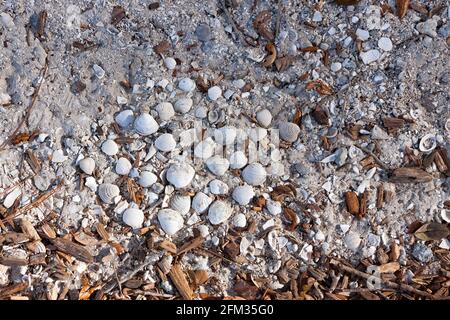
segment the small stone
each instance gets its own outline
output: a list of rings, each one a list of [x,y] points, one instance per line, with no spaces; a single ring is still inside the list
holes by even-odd
[[[209,26],[205,24],[199,24],[196,29],[195,32],[195,34],[199,40],[199,41],[204,42],[210,41],[212,37],[211,34],[211,30]]]
[[[376,61],[380,58],[381,55],[379,51],[375,49],[373,49],[365,52],[361,52],[360,55],[361,60],[362,58],[363,63],[367,65]]]
[[[216,100],[222,95],[222,91],[220,87],[216,86],[214,86],[208,89],[208,97],[211,101],[215,101]]]
[[[365,41],[369,39],[370,38],[370,34],[369,31],[361,29],[357,29],[356,32],[357,38],[362,41]]]
[[[116,100],[119,105],[124,105],[128,103],[128,99],[122,96],[117,96]]]
[[[99,79],[101,79],[105,76],[105,72],[103,68],[100,66],[96,64],[94,64],[93,67],[94,72],[95,76]]]
[[[423,263],[427,263],[431,261],[433,257],[433,253],[431,249],[424,244],[420,243],[416,243],[413,248],[412,253],[413,257],[417,259],[418,261]]]
[[[354,232],[348,232],[344,238],[344,243],[347,248],[353,251],[356,251],[358,248],[361,242],[361,239],[358,233]]]
[[[330,67],[331,71],[336,72],[337,72],[342,69],[342,64],[338,62],[333,62],[335,63],[332,63]]]
[[[171,57],[168,57],[164,59],[164,63],[167,69],[171,70],[175,69],[176,65],[177,64],[175,59]]]
[[[436,33],[437,25],[437,20],[435,19],[428,19],[427,21],[423,22],[417,24],[417,27],[416,27],[419,32],[419,33],[427,35],[433,38],[437,37],[437,31]]]
[[[391,40],[389,38],[385,37],[381,37],[378,41],[378,46],[381,50],[386,51],[391,51],[393,49],[393,45]]]

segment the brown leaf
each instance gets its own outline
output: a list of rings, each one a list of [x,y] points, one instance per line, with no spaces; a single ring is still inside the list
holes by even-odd
[[[418,167],[401,167],[403,168],[398,168],[393,171],[390,181],[394,183],[421,183],[433,181],[433,177],[428,173],[422,169]]]
[[[320,79],[315,79],[317,80],[313,80],[309,81],[305,87],[305,90],[310,90],[314,89],[315,91],[321,95],[332,95],[333,93],[331,86],[330,86],[324,81]]]
[[[225,254],[231,258],[229,259],[235,260],[236,257],[239,256],[240,252],[240,246],[234,242],[232,241],[231,241],[225,246],[224,250]]]
[[[193,273],[194,282],[196,285],[197,286],[201,285],[207,282],[209,278],[209,275],[207,270],[195,270]]]
[[[285,207],[283,210],[284,215],[286,219],[290,222],[290,225],[287,226],[286,230],[291,231],[295,230],[295,229],[299,223],[299,221],[297,215],[294,210],[288,207]]]
[[[238,279],[235,284],[234,289],[235,292],[240,296],[248,300],[254,300],[258,297],[259,289],[255,286],[250,284],[246,281],[239,279]]]
[[[277,57],[277,51],[275,46],[273,43],[269,43],[265,46],[266,52],[267,50],[267,55],[262,62],[263,66],[267,68],[272,66],[275,61]]]
[[[300,49],[301,52],[317,52],[319,48],[316,46],[310,46]]]
[[[355,215],[355,216],[359,214],[359,210],[360,210],[359,206],[359,202],[358,197],[356,193],[352,191],[350,191],[345,193],[345,199],[347,210],[350,214]]]
[[[316,122],[322,125],[329,125],[329,116],[327,112],[319,106],[317,106],[312,113],[312,116]]]
[[[276,201],[283,201],[286,196],[295,197],[296,197],[297,193],[295,187],[289,184],[284,185],[276,186],[270,194],[271,198]]]
[[[114,6],[113,9],[111,17],[111,24],[116,25],[125,18],[126,15],[125,12],[124,8],[121,6]]]
[[[297,108],[297,109],[294,115],[293,120],[292,122],[298,125],[299,126],[300,126],[302,117],[302,112],[301,108]]]
[[[167,40],[163,40],[155,46],[154,45],[153,49],[156,54],[161,54],[167,52],[170,48],[170,44]]]
[[[259,13],[256,17],[253,23],[253,26],[256,32],[263,37],[270,41],[274,41],[274,35],[272,31],[270,29],[268,25],[269,24],[272,17],[271,12],[267,10],[264,10]]]
[[[410,0],[396,0],[397,14],[400,19],[401,19],[406,15],[408,8]]]
[[[450,233],[450,231],[449,227],[445,224],[444,224],[432,222],[430,223],[425,224],[415,231],[414,234],[418,239],[425,241],[436,240],[440,240],[447,237]]]

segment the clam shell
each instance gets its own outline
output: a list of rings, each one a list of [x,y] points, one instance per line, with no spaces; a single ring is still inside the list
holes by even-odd
[[[179,163],[175,164],[172,164],[168,169],[166,173],[166,179],[176,188],[183,188],[189,185],[194,177],[196,171],[189,164],[185,163]]]
[[[180,80],[178,84],[179,89],[185,92],[189,92],[194,90],[196,86],[195,83],[192,79],[188,78],[184,78]]]
[[[249,204],[251,200],[254,196],[255,195],[254,191],[252,187],[248,185],[245,185],[241,186],[237,186],[233,191],[232,196],[235,201],[241,205],[245,205]]]
[[[115,166],[115,170],[117,174],[122,175],[127,175],[129,174],[131,169],[132,169],[132,165],[128,159],[123,157],[122,157],[118,159]]]
[[[239,213],[233,217],[233,221],[232,221],[234,226],[238,228],[244,228],[246,226],[247,222],[246,216],[242,213]]]
[[[21,196],[22,192],[20,188],[16,187],[5,197],[3,204],[6,209],[7,207],[7,209],[12,207],[16,200],[18,198]]]
[[[168,57],[164,59],[164,63],[167,69],[171,70],[175,69],[176,65],[177,64],[175,59],[171,57]]]
[[[236,128],[231,126],[226,126],[215,130],[214,133],[214,138],[215,142],[221,145],[228,145],[232,144],[235,140],[236,136]]]
[[[242,172],[242,176],[245,182],[249,184],[249,185],[256,186],[264,184],[266,177],[267,174],[265,169],[261,164],[257,163],[252,163],[247,166],[246,166]]]
[[[80,160],[78,164],[81,170],[85,173],[91,176],[95,168],[95,161],[91,158],[85,158],[81,160]]]
[[[229,190],[228,185],[222,181],[218,180],[219,179],[215,179],[209,182],[209,189],[212,194],[227,194]]]
[[[258,122],[262,127],[266,127],[266,128],[270,126],[272,120],[272,116],[269,110],[265,109],[263,109],[256,114],[256,118]]]
[[[101,150],[106,154],[112,156],[118,153],[119,149],[118,146],[114,140],[106,140],[102,143],[101,148]]]
[[[257,142],[263,140],[267,135],[267,130],[263,128],[255,127],[257,128],[251,128],[248,133],[248,138],[254,142]]]
[[[208,168],[214,175],[219,176],[223,175],[228,170],[229,166],[229,161],[226,159],[218,155],[216,155],[206,160],[206,164]]]
[[[173,106],[170,102],[161,102],[163,103],[159,103],[155,108],[155,109],[158,113],[159,118],[164,121],[167,121],[171,119],[175,114],[175,112]]]
[[[157,131],[159,127],[158,123],[155,120],[151,115],[146,113],[142,113],[135,119],[134,123],[134,127],[137,133],[143,136],[151,135]]]
[[[177,100],[174,105],[174,109],[175,111],[183,114],[189,112],[192,107],[193,103],[193,101],[191,98],[185,97]]]
[[[279,134],[281,139],[283,140],[291,143],[296,141],[299,135],[300,131],[300,127],[294,123],[288,122],[282,122],[279,126]]]
[[[209,220],[211,224],[216,225],[224,222],[231,216],[232,212],[230,205],[225,202],[220,200],[217,200],[213,202],[209,208],[208,213],[208,220]]]
[[[195,146],[194,151],[194,156],[205,160],[211,157],[214,153],[216,144],[215,143],[212,139],[212,138],[209,137],[204,140],[200,142]]]
[[[172,134],[166,133],[161,135],[155,140],[155,147],[159,150],[163,152],[169,152],[176,148],[176,142]]]
[[[135,208],[127,208],[123,213],[122,219],[124,223],[133,228],[133,229],[140,228],[142,225],[144,221],[144,214],[142,210]]]
[[[244,152],[240,151],[236,151],[230,155],[230,165],[231,169],[240,169],[246,166],[248,161],[247,157],[246,157]]]
[[[109,183],[102,183],[98,188],[98,194],[102,201],[108,204],[112,204],[114,202],[114,198],[118,196],[119,196],[120,192],[119,187],[116,185]]]
[[[145,187],[149,187],[156,183],[158,178],[157,177],[155,174],[149,171],[144,171],[140,173],[140,176],[138,182],[140,186]]]
[[[419,149],[421,152],[428,153],[432,151],[436,148],[437,144],[436,136],[432,134],[426,134],[420,141],[419,145]]]
[[[166,234],[170,236],[175,234],[176,233],[182,228],[184,224],[184,220],[180,213],[172,209],[161,209],[158,213],[158,220],[161,226],[161,227]]]
[[[209,88],[207,94],[208,94],[208,98],[213,101],[217,100],[222,95],[222,91],[220,87],[216,86],[212,86],[214,87]]]
[[[176,194],[171,198],[170,203],[170,207],[183,215],[185,215],[189,213],[191,205],[191,199],[189,195],[184,196],[179,194]]]
[[[202,192],[199,192],[193,197],[192,202],[192,208],[198,213],[202,213],[206,211],[211,203],[212,203],[213,199],[209,197],[209,196]]]
[[[118,125],[123,128],[128,128],[134,121],[134,115],[132,110],[123,110],[116,115],[115,120]]]

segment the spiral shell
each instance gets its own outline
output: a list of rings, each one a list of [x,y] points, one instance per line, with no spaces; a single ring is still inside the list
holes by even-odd
[[[155,120],[151,115],[146,113],[142,113],[135,119],[134,123],[134,127],[137,133],[143,136],[151,135],[157,131],[159,127],[158,123]]]
[[[91,176],[95,168],[95,161],[91,158],[85,158],[81,160],[80,160],[78,164],[81,170],[85,173]]]
[[[158,220],[161,226],[161,227],[166,234],[170,236],[175,234],[176,233],[183,227],[184,223],[183,217],[182,217],[180,213],[172,209],[161,209],[158,213]]]
[[[198,213],[202,213],[206,211],[211,203],[212,203],[213,199],[209,197],[209,196],[202,192],[198,192],[194,197],[192,200],[192,208]]]
[[[214,175],[219,176],[223,175],[228,170],[229,166],[229,161],[226,159],[218,155],[216,155],[206,160],[206,164],[208,168]]]
[[[124,223],[133,228],[133,229],[140,228],[142,225],[144,221],[144,214],[142,210],[135,208],[127,208],[123,213],[122,219]]]
[[[166,173],[166,177],[169,182],[176,188],[183,188],[189,185],[194,177],[196,171],[189,164],[185,163],[178,163],[176,164],[172,164],[168,169]]]
[[[115,170],[117,174],[122,175],[127,175],[129,174],[131,169],[132,169],[132,165],[128,159],[123,157],[122,157],[118,159],[115,166]]]
[[[128,128],[134,121],[134,116],[133,111],[128,109],[129,110],[124,110],[117,114],[115,118],[116,123],[121,127],[124,128]]]
[[[101,150],[106,154],[110,156],[112,156],[118,153],[119,149],[119,148],[115,141],[110,139],[104,141],[101,146]]]
[[[270,126],[272,120],[272,116],[269,110],[265,109],[263,109],[256,114],[256,118],[258,122],[262,127],[266,127],[266,128]]]
[[[256,186],[264,184],[266,177],[267,174],[265,168],[259,163],[252,163],[247,166],[246,166],[242,172],[242,176],[245,182],[249,184],[249,185]]]
[[[219,179],[215,179],[209,182],[209,189],[212,194],[227,194],[229,190],[228,185],[222,181],[218,180]]]
[[[159,150],[163,152],[169,152],[176,148],[176,142],[172,134],[166,133],[161,135],[155,140],[155,147]]]
[[[153,173],[149,171],[145,171],[141,172],[138,182],[140,186],[145,187],[149,187],[153,185],[153,184],[157,182],[157,176]]]
[[[254,196],[255,195],[254,191],[252,187],[248,185],[245,185],[241,186],[237,186],[233,191],[232,196],[235,201],[241,205],[245,205],[249,204],[251,200]]]
[[[248,160],[244,152],[240,151],[236,151],[230,155],[230,165],[231,169],[240,169],[246,166],[248,162]]]
[[[220,200],[217,200],[213,202],[209,208],[208,213],[208,219],[212,225],[217,225],[224,222],[231,216],[232,212],[230,205],[225,202]]]
[[[189,92],[194,90],[196,86],[195,83],[192,79],[188,78],[184,78],[180,80],[178,84],[179,89],[185,92]]]
[[[427,134],[420,140],[419,145],[419,149],[421,152],[428,153],[432,151],[436,148],[437,144],[436,136],[432,134]]]
[[[174,109],[175,111],[183,114],[189,112],[192,107],[193,103],[193,101],[191,98],[185,97],[177,100],[174,105]]]
[[[186,196],[180,194],[176,194],[171,198],[170,203],[170,207],[183,215],[186,215],[190,210],[191,204],[191,200],[190,196],[186,195]]]
[[[300,131],[300,130],[299,126],[294,123],[288,122],[282,122],[279,126],[279,134],[281,139],[283,140],[291,143],[296,141],[299,135]]]
[[[226,126],[215,130],[214,133],[214,138],[217,143],[221,145],[231,145],[235,141],[236,135],[236,128],[231,126]]]
[[[114,202],[114,198],[116,198],[120,193],[119,187],[116,185],[109,183],[102,183],[98,188],[98,194],[102,201],[108,204],[112,204]]]
[[[159,103],[155,108],[155,109],[158,113],[159,118],[164,121],[167,121],[171,119],[175,114],[175,112],[173,106],[170,102],[161,102],[163,103]]]

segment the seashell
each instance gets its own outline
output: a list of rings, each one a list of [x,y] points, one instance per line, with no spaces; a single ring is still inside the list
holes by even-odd
[[[220,110],[214,109],[208,112],[208,120],[211,124],[214,123],[220,123],[224,121],[225,119],[225,114],[223,110],[219,109]]]
[[[235,128],[231,126],[226,126],[215,130],[214,133],[214,138],[216,142],[217,143],[221,145],[228,145],[232,144],[235,140],[236,136],[236,128]]]
[[[214,87],[209,88],[207,92],[208,96],[209,99],[213,101],[217,100],[222,95],[222,91],[220,87],[216,86],[212,86]]]
[[[183,188],[189,185],[193,178],[195,174],[195,170],[189,164],[185,163],[179,163],[177,164],[172,164],[168,169],[166,173],[166,179],[176,188]]]
[[[165,133],[165,134],[160,135],[155,141],[155,147],[159,150],[163,152],[168,152],[172,151],[175,147],[176,146],[176,142],[172,134]]]
[[[120,192],[119,187],[116,185],[109,183],[102,183],[98,188],[98,194],[102,201],[108,204],[112,204],[114,200],[115,197],[119,196]]]
[[[124,110],[122,111],[116,115],[115,120],[118,125],[123,128],[128,128],[134,121],[134,115],[132,110]]]
[[[185,215],[189,213],[191,205],[191,199],[189,195],[184,196],[179,194],[176,194],[171,198],[170,203],[170,207],[183,215]]]
[[[240,151],[236,151],[230,155],[230,160],[229,158],[230,164],[230,168],[233,169],[240,169],[247,165],[248,160],[244,152]]]
[[[167,121],[171,119],[175,114],[175,112],[173,106],[170,102],[161,102],[163,103],[159,103],[155,108],[155,109],[158,113],[159,118],[164,121]]]
[[[229,190],[228,185],[222,181],[218,180],[219,179],[215,179],[209,182],[209,189],[212,194],[227,194]]]
[[[215,175],[220,176],[224,174],[228,170],[229,166],[229,161],[226,159],[218,155],[216,155],[206,160],[206,164],[209,170]]]
[[[160,209],[158,213],[158,220],[161,226],[161,227],[166,234],[170,236],[175,234],[176,233],[182,228],[184,224],[184,220],[180,213],[172,209]]]
[[[444,127],[447,132],[450,133],[450,118],[446,120]]]
[[[175,111],[183,114],[188,112],[192,108],[193,102],[193,101],[191,98],[185,97],[177,100],[174,105],[174,109]]]
[[[216,225],[224,222],[231,216],[232,212],[230,205],[221,200],[217,200],[213,202],[209,208],[208,213],[208,220],[209,220],[211,224]]]
[[[248,185],[245,185],[241,186],[237,186],[233,191],[232,196],[235,201],[241,205],[245,205],[249,204],[251,200],[254,196],[255,195],[254,191],[252,187]]]
[[[259,163],[252,163],[245,167],[245,168],[242,172],[242,176],[245,182],[247,182],[249,185],[256,186],[264,184],[264,183],[266,179],[266,171],[264,167]]]
[[[280,214],[282,211],[282,207],[280,202],[272,200],[273,199],[268,199],[265,206],[269,213],[274,216]]]
[[[140,228],[142,225],[144,221],[144,214],[142,210],[135,208],[127,208],[123,213],[123,214],[122,218],[123,222],[134,229]]]
[[[436,136],[432,134],[427,134],[420,140],[419,145],[419,149],[421,152],[428,153],[432,151],[436,148],[437,144]]]
[[[176,65],[177,64],[175,59],[171,57],[168,57],[164,59],[164,63],[167,69],[171,70],[175,69]]]
[[[118,146],[114,140],[110,140],[110,139],[104,141],[101,146],[101,150],[106,154],[112,156],[118,153],[119,149]]]
[[[283,140],[291,143],[296,141],[299,135],[300,131],[300,127],[294,123],[290,122],[282,122],[279,126],[279,134],[281,139]]]
[[[202,192],[199,192],[193,197],[192,202],[192,208],[198,213],[202,213],[206,211],[211,203],[212,203],[213,199],[209,197],[209,196]]]
[[[194,81],[192,79],[188,78],[184,78],[180,80],[178,84],[179,89],[185,92],[190,92],[194,90],[196,86]]]
[[[132,167],[132,165],[128,159],[123,157],[122,157],[118,159],[115,166],[115,170],[117,174],[122,175],[127,175],[129,174]]]
[[[263,128],[255,127],[257,128],[251,128],[248,133],[248,138],[254,142],[257,142],[263,140],[267,135],[267,130]]]
[[[78,164],[81,170],[85,173],[91,176],[95,168],[95,161],[91,158],[88,157],[81,160],[80,160]]]
[[[151,115],[146,113],[142,113],[135,119],[134,123],[134,127],[137,133],[143,136],[146,136],[154,133],[158,130],[159,126],[158,124]]]
[[[117,96],[116,100],[119,105],[124,105],[128,103],[128,99],[122,96]]]
[[[205,160],[211,157],[214,153],[216,144],[215,143],[212,139],[212,138],[209,137],[204,140],[200,142],[195,146],[194,151],[194,156]]]
[[[238,228],[244,228],[246,226],[247,222],[246,216],[242,213],[238,213],[238,214],[234,216],[233,221],[232,221],[234,226]]]
[[[3,203],[4,207],[8,209],[12,207],[17,199],[19,198],[22,193],[21,189],[16,187],[6,196]]]
[[[272,119],[272,116],[269,110],[265,109],[263,109],[256,114],[256,118],[259,124],[263,127],[269,127],[271,123]]]
[[[156,183],[157,179],[157,176],[153,173],[149,171],[142,171],[140,175],[139,180],[138,182],[140,186],[145,187],[149,187],[155,183]]]

